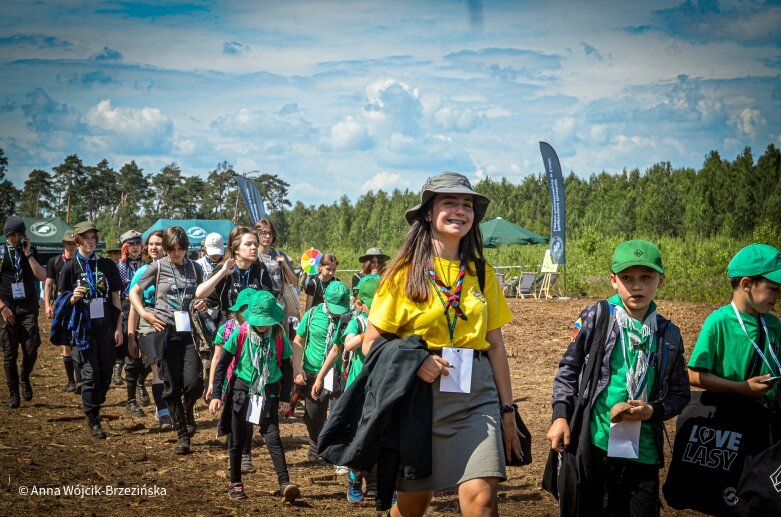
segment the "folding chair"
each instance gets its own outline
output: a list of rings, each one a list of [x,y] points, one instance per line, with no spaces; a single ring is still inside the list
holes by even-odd
[[[535,287],[535,281],[536,273],[532,272],[522,272],[519,280],[517,286],[517,295],[524,299],[528,296],[532,297],[537,298]]]
[[[558,277],[558,273],[546,273],[542,279],[542,283],[540,285],[538,294],[538,298],[543,298],[543,294],[546,299],[552,298],[550,293],[550,289],[556,282]]]
[[[504,280],[500,281],[500,285],[503,293],[506,297],[509,296],[516,296],[515,292],[517,283],[519,278],[517,275],[511,275]]]

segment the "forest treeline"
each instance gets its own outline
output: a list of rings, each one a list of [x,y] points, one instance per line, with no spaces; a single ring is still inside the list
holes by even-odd
[[[637,168],[617,174],[602,172],[584,178],[572,172],[565,179],[567,236],[576,257],[599,243],[637,237],[663,239],[667,242],[720,242],[729,249],[759,237],[778,246],[781,232],[781,151],[771,143],[756,160],[749,147],[731,161],[713,150],[705,158],[702,168],[673,168],[669,162],[660,161],[642,172]],[[133,160],[115,171],[105,159],[94,165],[85,165],[77,155],[70,155],[49,170],[33,169],[20,192],[5,177],[7,162],[0,148],[0,217],[13,213],[34,217],[60,216],[72,224],[85,218],[95,221],[107,242],[129,228],[145,229],[159,218],[188,218],[229,219],[245,225],[249,220],[234,179],[237,173],[228,162],[220,163],[203,178],[172,163],[155,172],[143,171]],[[255,173],[243,174],[257,183],[279,235],[277,244],[294,254],[311,247],[344,253],[342,267],[356,267],[358,255],[373,245],[394,253],[407,228],[403,218],[404,211],[418,202],[417,190],[370,191],[353,200],[344,195],[330,203],[314,206],[288,200],[289,183],[274,174]],[[550,204],[545,175],[541,173],[526,176],[517,184],[504,179],[484,178],[474,188],[492,199],[486,218],[503,217],[543,235],[549,234]],[[504,260],[516,261],[527,251],[511,251]]]

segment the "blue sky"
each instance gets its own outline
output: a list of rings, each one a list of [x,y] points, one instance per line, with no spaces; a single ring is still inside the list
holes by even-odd
[[[150,173],[175,160],[186,174],[204,176],[220,162],[229,161],[238,172],[259,171],[277,174],[291,184],[290,200],[326,204],[346,193],[353,200],[370,189],[419,188],[426,177],[444,170],[459,170],[474,179],[506,177],[514,182],[543,170],[537,141],[549,141],[558,152],[564,169],[585,177],[595,172],[647,167],[658,161],[699,168],[710,149],[732,160],[747,145],[759,156],[768,144],[781,142],[781,2],[579,1],[316,1],[129,2],[5,0],[0,27],[0,143],[9,161],[8,177],[20,187],[32,168],[50,169],[74,152],[90,165],[105,157],[117,169],[132,159]]]

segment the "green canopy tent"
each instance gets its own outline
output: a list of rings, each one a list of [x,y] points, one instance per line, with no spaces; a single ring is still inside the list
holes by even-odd
[[[480,227],[483,237],[483,244],[485,248],[495,248],[501,244],[540,244],[547,243],[548,239],[507,220],[497,216],[497,218],[481,223]]]
[[[156,230],[162,230],[174,226],[181,226],[186,232],[190,241],[189,251],[199,251],[201,241],[210,233],[220,233],[227,245],[228,235],[235,225],[230,220],[180,219],[158,219],[154,224],[145,231],[141,236],[145,242],[150,233]]]
[[[62,240],[63,234],[73,229],[62,218],[56,217],[42,219],[36,218],[23,217],[27,229],[26,232],[30,240],[31,245],[35,246],[40,253],[47,254],[54,254],[61,253],[63,249]],[[4,236],[0,236],[0,244],[4,244],[6,240]]]

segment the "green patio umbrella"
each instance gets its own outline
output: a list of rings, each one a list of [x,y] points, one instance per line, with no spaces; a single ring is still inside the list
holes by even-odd
[[[495,248],[501,244],[540,244],[548,242],[548,239],[507,220],[497,217],[497,218],[481,223],[480,227],[483,237],[483,244],[485,248]]]

